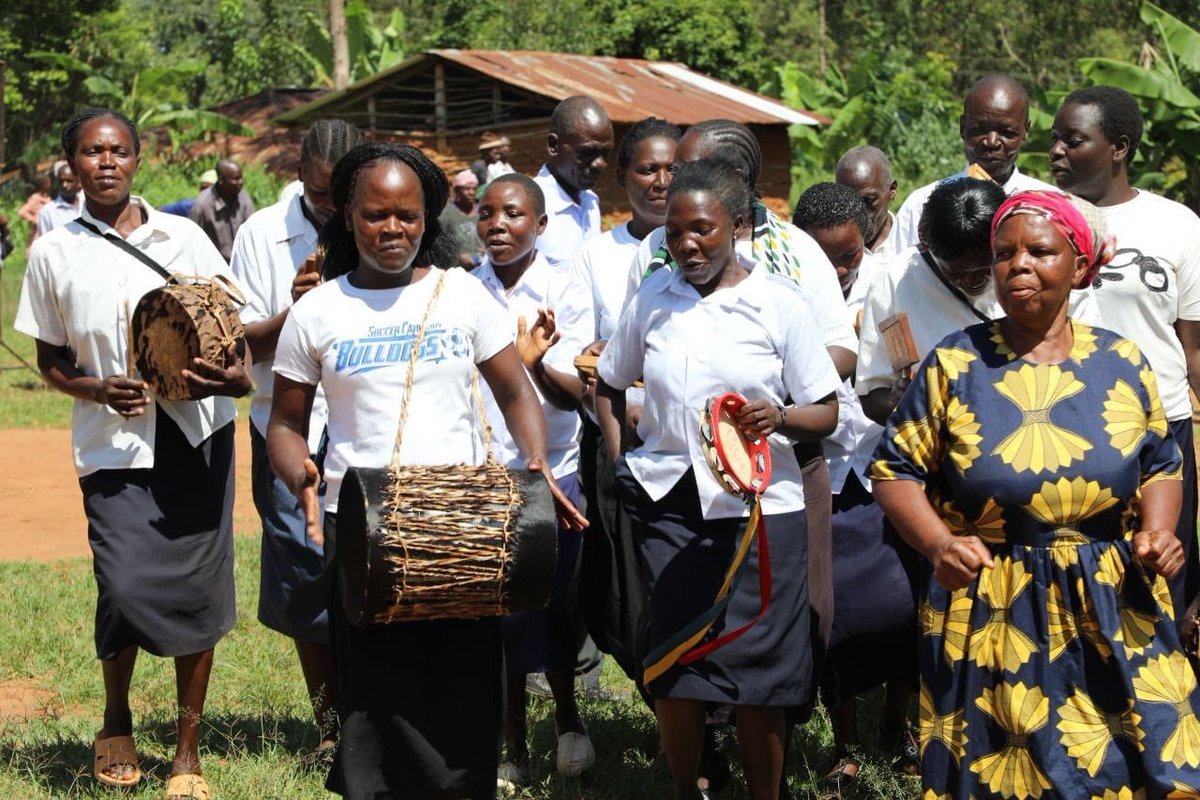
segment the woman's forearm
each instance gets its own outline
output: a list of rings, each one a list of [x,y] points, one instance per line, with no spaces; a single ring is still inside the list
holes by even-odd
[[[1183,492],[1181,480],[1159,480],[1141,488],[1139,506],[1140,528],[1144,530],[1175,530],[1181,510]]]
[[[71,357],[69,348],[53,346],[37,340],[37,361],[40,372],[48,384],[56,390],[78,399],[96,402],[100,402],[99,395],[104,377],[89,376],[82,372]]]
[[[565,373],[546,365],[544,359],[528,370],[528,372],[544,398],[557,408],[569,411],[577,411],[586,392],[586,387],[577,375]]]
[[[625,393],[613,388],[597,377],[595,409],[598,425],[601,431],[608,456],[614,463],[624,449],[623,432],[626,428],[624,423],[626,412]]]
[[[952,535],[936,511],[929,502],[922,487],[914,481],[906,480],[872,481],[872,493],[876,501],[905,541],[927,559],[933,561],[937,552]]]
[[[817,403],[799,406],[791,406],[783,407],[782,423],[777,431],[797,441],[806,442],[820,441],[834,432],[838,422],[838,405],[836,396],[831,394]]]

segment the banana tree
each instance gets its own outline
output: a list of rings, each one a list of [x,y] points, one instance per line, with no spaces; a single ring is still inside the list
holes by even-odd
[[[83,61],[62,53],[35,52],[30,57],[66,71],[84,76],[82,83],[96,103],[105,104],[120,111],[133,120],[139,129],[162,127],[166,129],[174,148],[182,142],[196,140],[209,133],[221,133],[247,136],[255,134],[253,130],[230,118],[212,111],[190,107],[187,102],[187,83],[203,73],[207,66],[203,60],[191,59],[171,66],[146,68],[134,75],[127,86],[122,84]]]
[[[404,39],[406,23],[403,13],[398,9],[393,10],[386,25],[380,28],[373,22],[372,13],[363,0],[351,0],[345,4],[345,22],[351,82],[356,81],[379,72],[403,61],[406,54]],[[331,88],[335,86],[332,37],[325,19],[310,11],[304,13],[305,31],[303,48],[297,44],[297,50],[311,65],[316,83]]]
[[[1141,19],[1149,27],[1158,46],[1145,48],[1149,56],[1146,66],[1105,58],[1081,59],[1080,68],[1093,83],[1117,86],[1127,91],[1138,99],[1147,123],[1140,152],[1137,185],[1164,193],[1194,209],[1200,209],[1200,105],[1200,32],[1150,2],[1144,2],[1140,10]]]

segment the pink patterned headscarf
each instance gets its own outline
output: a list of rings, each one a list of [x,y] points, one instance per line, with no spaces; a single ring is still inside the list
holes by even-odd
[[[1004,222],[1014,215],[1025,214],[1040,216],[1053,224],[1067,240],[1077,254],[1085,257],[1089,267],[1084,279],[1083,286],[1090,285],[1101,267],[1112,259],[1115,252],[1116,239],[1110,235],[1101,212],[1091,203],[1075,196],[1053,191],[1024,191],[1011,196],[1000,206],[993,219],[991,230],[991,238],[993,246],[997,230]]]

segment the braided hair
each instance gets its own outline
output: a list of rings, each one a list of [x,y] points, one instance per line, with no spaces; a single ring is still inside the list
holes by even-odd
[[[315,163],[334,165],[352,149],[362,143],[362,134],[356,126],[341,119],[320,119],[311,126],[302,140],[300,158],[301,163]]]
[[[687,193],[705,192],[713,195],[729,215],[732,222],[742,215],[744,219],[751,201],[749,189],[740,173],[736,171],[732,165],[719,159],[702,159],[681,164],[677,167],[667,193],[668,203],[677,196]]]
[[[757,185],[761,173],[762,157],[760,145],[752,131],[744,124],[729,119],[715,119],[700,122],[690,127],[688,133],[696,132],[708,146],[708,158],[725,162],[743,174],[746,182],[755,199],[760,196]]]
[[[103,118],[112,118],[125,127],[131,139],[135,157],[140,155],[141,142],[136,126],[132,120],[120,112],[112,109],[97,107],[89,107],[79,111],[64,125],[61,135],[61,141],[65,155],[69,158],[73,158],[84,126],[92,120]]]
[[[358,145],[339,160],[332,173],[330,189],[335,211],[321,230],[319,244],[326,251],[322,277],[328,281],[357,269],[359,256],[353,233],[346,223],[346,211],[354,197],[359,176],[367,168],[381,162],[392,162],[406,165],[415,173],[421,185],[425,205],[424,232],[413,262],[414,268],[456,263],[457,247],[440,225],[439,216],[446,204],[449,194],[449,185],[445,175],[422,151],[410,145],[377,142]]]
[[[640,143],[650,138],[663,137],[678,142],[682,135],[681,130],[676,126],[658,117],[647,117],[634,124],[622,139],[618,152],[618,173],[623,174],[631,165],[635,150]]]

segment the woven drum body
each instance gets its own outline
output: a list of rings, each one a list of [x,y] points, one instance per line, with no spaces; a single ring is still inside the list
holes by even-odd
[[[348,469],[343,479],[338,502],[336,551],[342,602],[349,622],[359,626],[406,621],[480,618],[545,607],[548,600],[557,558],[557,524],[552,495],[542,474],[506,468],[493,463],[475,467],[462,465],[403,467],[396,473],[389,469]]]
[[[184,369],[193,369],[193,358],[201,358],[224,368],[233,366],[227,359],[227,346],[233,342],[238,353],[244,352],[244,329],[235,307],[226,291],[216,283],[199,282],[195,283],[171,283],[150,291],[139,300],[131,318],[131,344],[137,369],[143,379],[157,396],[170,400],[196,400],[180,372]]]

